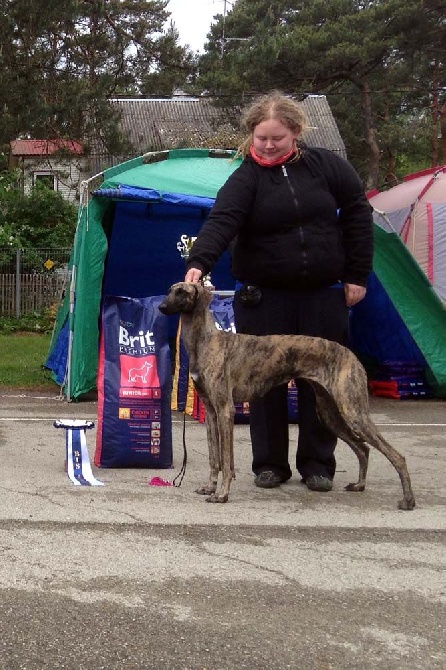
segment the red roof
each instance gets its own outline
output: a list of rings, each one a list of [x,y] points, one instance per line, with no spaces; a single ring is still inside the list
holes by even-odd
[[[81,143],[71,140],[53,139],[55,140],[19,140],[11,141],[11,147],[12,155],[30,156],[33,155],[39,156],[52,154],[59,150],[68,151],[75,154],[82,154],[83,150]]]

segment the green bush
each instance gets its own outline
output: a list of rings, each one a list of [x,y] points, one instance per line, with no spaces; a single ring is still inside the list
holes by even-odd
[[[19,186],[18,176],[17,172],[2,172],[0,176],[0,247],[10,247],[16,249],[28,247],[43,248],[71,247],[74,236],[77,219],[77,207],[71,202],[64,199],[62,195],[41,183],[34,187],[29,195],[25,195]]]
[[[36,312],[24,315],[20,318],[12,317],[0,317],[0,333],[9,334],[23,332],[30,332],[46,334],[52,333],[55,320],[55,307],[49,307],[40,312]]]

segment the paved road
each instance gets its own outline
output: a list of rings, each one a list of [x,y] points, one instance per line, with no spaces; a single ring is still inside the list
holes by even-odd
[[[248,426],[236,426],[236,479],[227,505],[210,505],[193,492],[198,482],[206,479],[207,456],[204,427],[188,418],[186,425],[187,473],[180,488],[148,487],[147,480],[156,474],[172,480],[182,463],[182,414],[173,416],[175,465],[173,471],[93,470],[105,487],[74,487],[63,472],[64,434],[51,426],[59,418],[96,419],[96,401],[68,404],[53,397],[26,396],[10,393],[0,397],[0,670],[240,670],[345,670],[353,667],[369,670],[444,670],[446,666],[446,484],[446,401],[403,402],[373,399],[372,413],[386,438],[407,457],[418,505],[412,513],[396,510],[401,491],[397,474],[380,454],[372,453],[367,490],[362,494],[345,493],[343,486],[356,478],[357,466],[351,451],[342,442],[337,449],[338,469],[333,492],[326,494],[310,493],[296,477],[278,490],[260,490],[252,486]],[[95,429],[87,433],[90,454],[94,450]],[[293,441],[298,429],[291,427]]]

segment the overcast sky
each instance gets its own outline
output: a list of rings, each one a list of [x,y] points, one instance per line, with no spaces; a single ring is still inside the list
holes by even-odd
[[[218,13],[223,14],[224,10],[224,0],[170,0],[167,9],[171,14],[170,20],[173,20],[179,33],[181,45],[189,44],[193,51],[202,51],[210,26],[213,21],[213,16]],[[227,8],[227,12],[231,8],[228,1]]]

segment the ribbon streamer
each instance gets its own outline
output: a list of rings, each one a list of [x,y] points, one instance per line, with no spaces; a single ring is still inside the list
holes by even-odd
[[[66,452],[67,470],[68,476],[75,486],[103,486],[104,483],[95,478],[92,472],[86,441],[86,430],[94,427],[94,422],[90,421],[63,419],[54,422],[53,426],[57,428],[64,428],[66,431]]]

